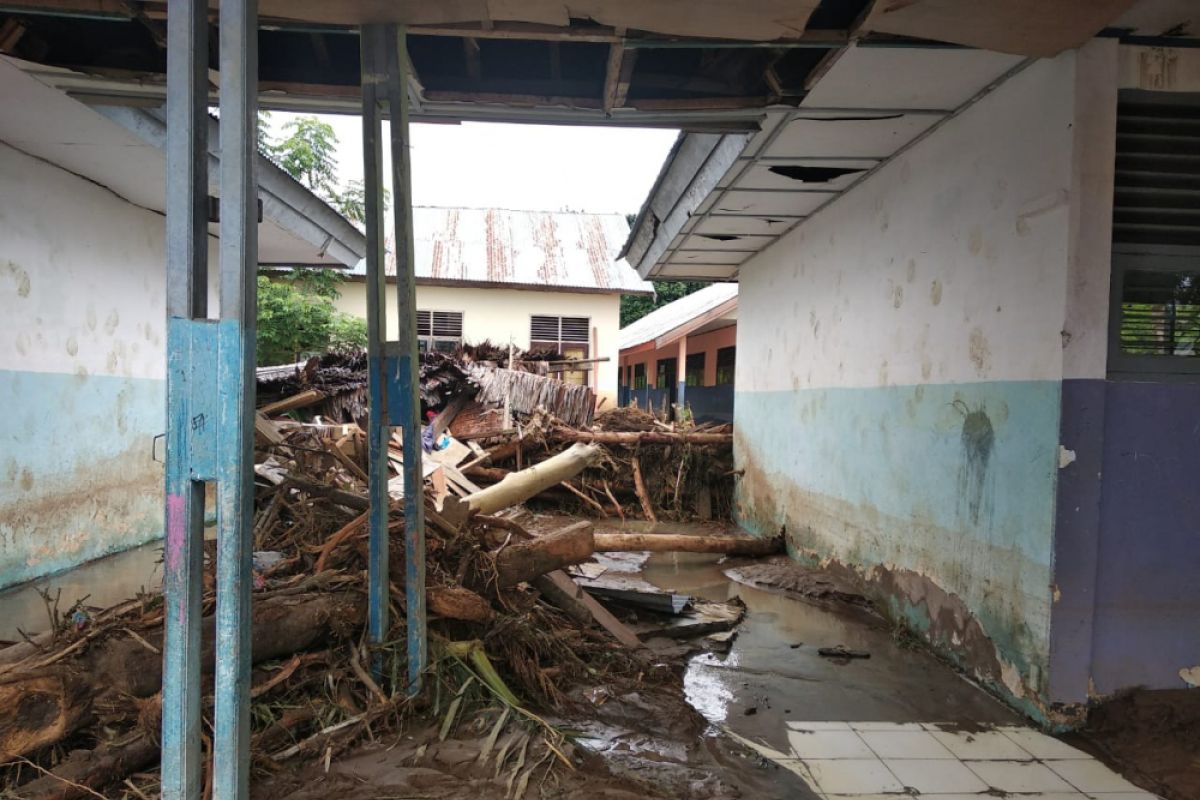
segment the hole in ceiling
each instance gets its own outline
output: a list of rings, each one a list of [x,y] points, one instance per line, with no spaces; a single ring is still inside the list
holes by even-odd
[[[825,183],[845,175],[860,173],[866,170],[859,168],[826,167],[789,165],[777,165],[768,167],[771,173],[805,183]]]
[[[723,234],[698,234],[703,238],[716,241],[735,241],[741,238],[739,235]]]

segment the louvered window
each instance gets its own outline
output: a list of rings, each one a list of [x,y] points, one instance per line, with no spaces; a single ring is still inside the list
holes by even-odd
[[[568,359],[587,360],[590,354],[590,319],[585,317],[566,317],[543,315],[532,315],[530,329],[531,349],[548,349],[556,351]],[[588,372],[586,368],[558,373],[565,382],[586,385]]]
[[[421,351],[453,352],[462,342],[463,312],[417,310],[417,328],[419,347]]]
[[[1200,104],[1194,94],[1139,92],[1122,92],[1118,108],[1113,224],[1113,262],[1109,360],[1109,374],[1200,374]]]

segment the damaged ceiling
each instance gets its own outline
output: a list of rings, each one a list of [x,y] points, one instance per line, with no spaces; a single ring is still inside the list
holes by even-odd
[[[813,91],[847,47],[891,49],[914,47],[976,46],[1023,55],[1048,56],[1092,37],[1129,7],[1132,0],[1062,0],[1052,3],[1004,0],[710,0],[453,0],[435,3],[418,0],[261,0],[259,45],[262,104],[267,108],[358,113],[359,93],[358,25],[384,21],[408,24],[414,119],[522,121],[656,125],[715,131],[756,129],[764,109],[813,106]],[[129,0],[28,0],[0,4],[0,53],[70,73],[45,72],[38,77],[92,103],[159,103],[164,93],[166,3]]]

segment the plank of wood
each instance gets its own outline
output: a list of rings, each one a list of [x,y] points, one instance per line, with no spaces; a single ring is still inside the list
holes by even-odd
[[[644,645],[634,632],[621,622],[565,573],[560,569],[539,576],[534,585],[549,599],[577,620],[586,621],[585,617],[596,622],[609,632],[624,646],[631,649],[637,649]]]
[[[325,399],[325,394],[315,389],[310,389],[265,405],[258,409],[261,414],[268,415],[282,413],[315,404]]]

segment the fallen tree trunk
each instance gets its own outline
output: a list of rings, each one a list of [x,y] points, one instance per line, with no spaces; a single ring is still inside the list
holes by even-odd
[[[511,587],[523,582],[531,582],[540,576],[569,565],[580,563],[591,557],[594,551],[593,540],[593,525],[587,521],[580,521],[547,535],[511,544],[501,550],[494,558],[496,588]],[[477,576],[476,581],[485,580],[491,576]]]
[[[19,787],[20,797],[26,800],[71,800],[94,796],[95,789],[114,783],[133,773],[150,766],[159,758],[159,745],[151,735],[142,734],[124,744],[104,744],[93,750],[77,750],[72,752],[50,772]]]
[[[51,666],[22,673],[16,670],[0,684],[0,762],[18,757],[61,740],[91,720],[93,708],[101,708],[110,703],[128,703],[126,697],[146,698],[160,692],[162,680],[162,628],[140,637],[113,635],[97,641],[85,655],[66,659]],[[361,598],[354,594],[312,591],[305,594],[270,598],[257,603],[253,610],[252,659],[255,664],[308,649],[335,634],[349,634],[362,627],[366,614]],[[211,674],[214,663],[214,619],[210,616],[202,622],[203,647],[200,656],[203,673]]]
[[[666,445],[686,443],[695,444],[732,444],[733,434],[723,433],[648,431],[591,431],[556,428],[547,435],[549,440],[607,444],[616,444],[633,446],[640,444],[662,444]]]
[[[595,552],[636,552],[640,551],[665,552],[717,553],[730,555],[763,556],[784,552],[783,538],[757,538],[746,536],[624,533],[595,533],[594,538]]]
[[[472,511],[483,514],[490,514],[521,503],[545,490],[573,477],[586,468],[596,463],[601,458],[602,450],[597,446],[576,443],[565,451],[524,470],[511,473],[498,483],[464,498]]]

